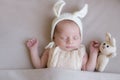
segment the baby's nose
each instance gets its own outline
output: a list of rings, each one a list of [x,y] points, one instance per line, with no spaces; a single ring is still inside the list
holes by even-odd
[[[72,44],[73,42],[74,41],[70,38],[68,38],[67,42],[68,44]]]

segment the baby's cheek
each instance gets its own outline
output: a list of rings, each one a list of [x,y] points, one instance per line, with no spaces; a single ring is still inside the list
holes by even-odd
[[[76,41],[75,42],[76,45],[80,45],[81,44],[80,40]]]
[[[64,42],[59,40],[56,40],[55,42],[57,46],[64,46]]]
[[[65,42],[59,42],[59,46],[64,47],[65,46]]]
[[[80,43],[76,43],[75,47],[76,45],[76,48],[79,48],[81,44]]]

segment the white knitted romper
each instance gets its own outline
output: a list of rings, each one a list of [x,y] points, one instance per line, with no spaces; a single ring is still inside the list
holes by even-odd
[[[49,57],[47,65],[47,67],[62,68],[68,69],[81,70],[83,57],[85,55],[86,51],[85,52],[85,47],[82,45],[80,48],[72,51],[65,51],[61,49],[58,47],[56,47],[50,48]]]

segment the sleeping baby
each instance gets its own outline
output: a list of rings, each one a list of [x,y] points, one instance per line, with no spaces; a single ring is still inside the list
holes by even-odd
[[[40,42],[36,39],[32,39],[28,40],[26,44],[28,49],[29,49],[31,58],[32,60],[33,66],[36,68],[46,68],[44,67],[53,68],[61,68],[66,69],[81,70],[94,71],[95,69],[97,59],[99,48],[99,42],[97,41],[91,41],[89,49],[90,49],[89,54],[89,56],[87,53],[84,45],[82,44],[83,36],[82,24],[81,19],[85,17],[87,13],[88,9],[88,5],[86,3],[85,6],[79,11],[75,12],[71,14],[72,13],[65,13],[61,14],[61,11],[65,3],[63,0],[58,0],[58,2],[54,5],[53,9],[54,9],[55,16],[56,16],[54,20],[53,21],[51,28],[51,41],[45,48],[45,50],[41,57],[39,57],[38,47],[39,43]]]

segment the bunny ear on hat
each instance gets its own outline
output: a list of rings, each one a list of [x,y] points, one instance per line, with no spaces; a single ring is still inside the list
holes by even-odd
[[[61,11],[63,7],[65,4],[66,3],[62,0],[60,0],[57,2],[56,3],[53,8],[54,13],[56,17],[59,17],[61,13]]]
[[[55,16],[58,17],[60,16],[63,6],[66,4],[63,0],[58,0],[54,6],[53,8]],[[86,5],[79,11],[75,12],[74,13],[73,15],[77,17],[84,18],[86,15],[88,11],[88,4],[84,4]]]
[[[88,12],[88,4],[84,4],[86,5],[79,11],[73,13],[73,15],[77,17],[84,18]]]

